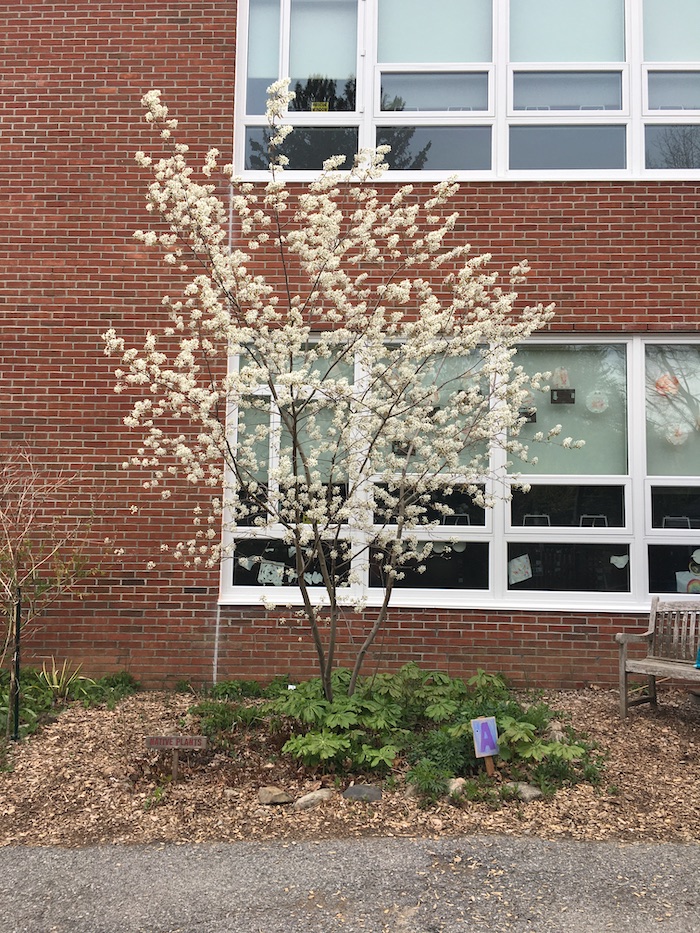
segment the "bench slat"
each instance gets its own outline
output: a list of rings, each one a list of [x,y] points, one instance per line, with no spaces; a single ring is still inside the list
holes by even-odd
[[[685,662],[667,661],[649,658],[643,659],[628,659],[626,666],[628,672],[672,678],[685,681],[700,682],[700,670]]]

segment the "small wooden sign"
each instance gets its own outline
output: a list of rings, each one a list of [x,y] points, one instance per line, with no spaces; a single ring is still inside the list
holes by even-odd
[[[178,778],[179,758],[179,750],[193,750],[205,749],[207,745],[207,740],[205,736],[197,735],[192,736],[176,735],[167,735],[165,736],[147,736],[145,740],[146,747],[159,750],[172,752],[172,779],[174,783]]]
[[[493,758],[499,751],[497,729],[495,717],[481,717],[470,721],[473,733],[476,758],[484,758],[487,774],[492,777],[495,773]]]
[[[207,740],[205,736],[197,735],[190,736],[176,735],[168,735],[164,736],[147,736],[145,740],[147,748],[153,748],[162,750],[183,749],[205,749],[207,745]]]

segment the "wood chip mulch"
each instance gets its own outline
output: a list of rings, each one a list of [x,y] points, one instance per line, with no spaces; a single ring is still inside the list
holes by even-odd
[[[180,779],[174,784],[169,779],[170,755],[145,749],[145,736],[197,731],[187,712],[194,698],[180,694],[140,693],[123,701],[113,710],[71,706],[27,741],[10,748],[8,769],[0,773],[0,845],[73,846],[101,844],[221,842],[237,840],[291,840],[369,836],[429,836],[479,833],[524,834],[552,839],[564,837],[591,840],[699,842],[700,838],[700,700],[680,689],[661,693],[658,711],[645,706],[633,709],[627,722],[619,721],[616,692],[605,690],[546,692],[543,698],[608,752],[607,765],[599,786],[582,784],[528,804],[510,801],[495,811],[485,804],[469,803],[462,808],[445,801],[431,809],[421,809],[400,780],[376,805],[343,799],[340,793],[348,780],[320,779],[273,755],[275,748],[252,747],[245,737],[235,738],[228,753],[180,752]],[[262,785],[279,785],[296,798],[324,784],[339,791],[318,809],[296,812],[289,806],[262,806],[256,793]]]

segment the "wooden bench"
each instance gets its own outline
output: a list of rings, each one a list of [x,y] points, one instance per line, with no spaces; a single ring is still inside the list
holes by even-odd
[[[644,633],[636,634],[619,633],[614,636],[619,648],[620,711],[622,719],[626,717],[630,706],[647,703],[657,706],[656,681],[657,677],[700,683],[700,669],[694,667],[700,642],[700,602],[684,601],[661,601],[656,595],[652,600],[648,629]],[[629,673],[647,675],[647,688],[645,694],[628,699],[628,677]],[[644,658],[628,657],[627,644],[647,642],[647,652]]]

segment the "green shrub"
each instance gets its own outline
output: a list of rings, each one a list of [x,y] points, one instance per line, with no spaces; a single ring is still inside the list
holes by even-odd
[[[510,778],[536,783],[543,791],[584,780],[599,780],[601,763],[590,746],[578,739],[569,729],[567,742],[550,741],[546,730],[556,714],[542,701],[527,707],[516,700],[501,677],[480,670],[466,682],[439,671],[425,671],[410,663],[394,674],[381,674],[359,680],[352,698],[347,695],[349,671],[335,671],[333,681],[334,701],[326,700],[320,679],[306,681],[267,704],[264,711],[279,723],[286,721],[291,736],[282,749],[310,766],[357,771],[388,770],[404,761],[409,765],[409,782],[429,788],[419,791],[423,800],[430,800],[437,784],[457,775],[481,781],[482,767],[474,753],[471,720],[485,716],[496,718],[500,744],[499,767]],[[500,805],[502,797],[490,792],[484,796]]]
[[[406,774],[406,781],[414,787],[419,796],[421,805],[428,806],[433,804],[446,793],[448,780],[452,776],[448,770],[442,768],[429,758],[420,758]]]

